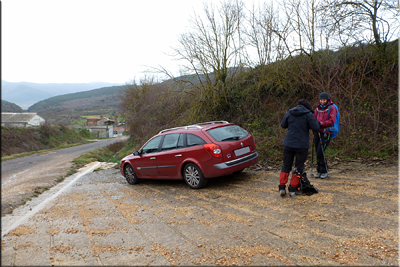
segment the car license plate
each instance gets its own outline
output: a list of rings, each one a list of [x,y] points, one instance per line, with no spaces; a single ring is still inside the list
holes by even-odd
[[[249,152],[250,152],[250,148],[249,147],[245,147],[240,149],[234,151],[234,152],[236,156],[240,156],[245,154]]]

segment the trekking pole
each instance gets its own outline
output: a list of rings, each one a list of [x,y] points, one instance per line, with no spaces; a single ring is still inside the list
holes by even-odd
[[[313,134],[312,149],[312,154],[311,169],[311,176],[314,177],[313,170],[314,166],[313,168],[313,162],[314,148],[314,138],[315,138],[314,134],[315,134],[313,130]]]
[[[321,148],[324,160],[326,171],[329,176],[328,170],[327,161],[325,157],[323,144],[322,143],[322,139],[320,135],[320,132],[318,132],[319,137],[321,146]]]

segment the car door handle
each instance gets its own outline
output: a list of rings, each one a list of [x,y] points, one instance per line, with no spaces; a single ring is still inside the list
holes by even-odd
[[[178,154],[176,155],[174,156],[176,157],[182,157],[182,154]]]
[[[149,159],[154,160],[156,159],[156,157],[152,157]]]

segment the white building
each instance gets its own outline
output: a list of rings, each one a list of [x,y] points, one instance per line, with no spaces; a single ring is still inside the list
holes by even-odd
[[[39,126],[45,123],[45,119],[35,113],[12,113],[2,112],[1,119],[1,125],[4,126],[25,127],[32,127]]]

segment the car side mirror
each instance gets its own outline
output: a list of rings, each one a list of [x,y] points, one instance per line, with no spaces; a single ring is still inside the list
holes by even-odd
[[[139,156],[141,154],[137,151],[136,150],[133,154],[136,156]]]

